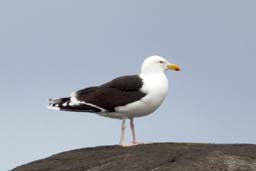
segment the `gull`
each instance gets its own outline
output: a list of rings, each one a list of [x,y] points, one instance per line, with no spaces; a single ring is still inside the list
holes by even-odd
[[[167,95],[168,89],[168,80],[164,72],[168,70],[180,71],[180,67],[177,65],[169,62],[161,56],[150,56],[143,61],[140,74],[136,75],[121,76],[99,86],[89,87],[74,92],[68,97],[53,99],[49,99],[48,108],[62,111],[95,113],[101,116],[122,120],[121,128],[120,145],[125,146],[136,145],[141,143],[136,139],[134,118],[148,115],[154,112],[162,103]],[[132,144],[125,144],[125,136],[126,120],[129,118],[132,135]]]

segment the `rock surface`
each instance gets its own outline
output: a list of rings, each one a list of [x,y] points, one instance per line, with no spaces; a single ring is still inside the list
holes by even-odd
[[[130,147],[108,146],[81,149],[65,152],[51,156],[51,157],[33,162],[13,169],[12,171],[256,171],[256,145],[236,144],[232,145],[210,144],[173,143],[158,143],[156,144],[147,144]]]

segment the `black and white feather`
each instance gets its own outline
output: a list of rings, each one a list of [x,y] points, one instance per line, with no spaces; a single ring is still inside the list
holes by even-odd
[[[54,99],[50,99],[49,102],[48,107],[52,109],[67,111],[82,112],[89,112],[96,113],[103,116],[114,118],[127,118],[138,117],[146,115],[151,113],[158,108],[166,96],[168,89],[168,81],[164,73],[170,63],[163,58],[158,56],[153,56],[145,60],[142,65],[141,72],[139,75],[122,76],[115,79],[99,86],[91,87],[79,90],[71,94],[71,96],[62,98]]]
[[[72,93],[71,97],[60,98],[58,99],[49,99],[49,107],[55,109],[67,111],[88,112],[96,112],[94,113],[103,112],[116,112],[115,109],[117,107],[123,106],[135,101],[139,100],[147,94],[140,91],[143,84],[142,79],[137,75],[133,75],[131,76],[125,76],[117,78],[107,83],[97,87],[91,87],[79,90],[79,91]]]

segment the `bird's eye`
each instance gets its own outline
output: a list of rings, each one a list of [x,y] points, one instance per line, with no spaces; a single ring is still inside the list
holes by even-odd
[[[165,62],[161,60],[161,61],[158,62],[162,64]]]

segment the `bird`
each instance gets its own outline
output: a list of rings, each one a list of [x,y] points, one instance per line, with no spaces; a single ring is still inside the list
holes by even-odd
[[[89,87],[73,92],[69,97],[55,98],[49,99],[47,106],[48,108],[62,111],[95,113],[101,116],[122,120],[121,127],[121,133],[119,145],[122,146],[129,146],[141,144],[136,138],[135,129],[134,118],[145,116],[152,113],[161,105],[168,93],[168,80],[165,74],[165,71],[170,70],[179,71],[181,70],[179,65],[172,63],[160,56],[155,55],[146,58],[141,65],[141,74],[121,76],[103,84],[98,86]],[[132,144],[125,144],[125,138],[126,120],[130,120],[130,126],[132,134]]]

